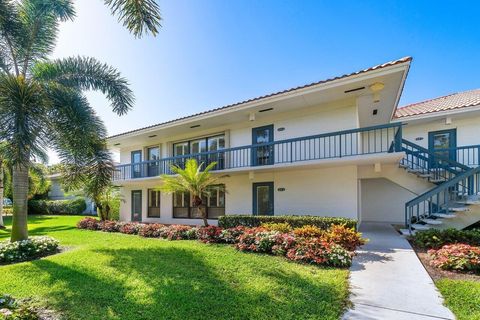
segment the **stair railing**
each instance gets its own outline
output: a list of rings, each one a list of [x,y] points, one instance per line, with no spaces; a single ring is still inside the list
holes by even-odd
[[[433,182],[440,183],[447,181],[461,173],[468,171],[470,167],[446,157],[442,157],[429,150],[402,138],[402,150],[407,155],[401,160],[401,164],[413,171],[423,174]]]
[[[480,167],[476,167],[468,170],[424,193],[411,200],[405,204],[405,223],[411,232],[412,230],[412,223],[420,221],[423,217],[431,215],[434,210],[438,213],[448,213],[452,202],[456,200],[459,196],[476,195],[480,193]]]

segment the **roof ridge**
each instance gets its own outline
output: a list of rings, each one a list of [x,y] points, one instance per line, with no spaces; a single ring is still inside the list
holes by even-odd
[[[345,78],[362,74],[372,71],[407,62],[412,61],[412,56],[405,56],[395,60],[391,60],[382,64],[378,64],[368,68],[334,77],[328,78],[315,82],[294,87],[248,99],[238,102],[229,104],[219,107],[185,116],[179,118],[166,121],[144,127],[109,136],[108,139],[148,129],[155,127],[172,123],[205,114],[229,108],[251,102],[264,99],[275,96],[294,91],[303,89],[333,81],[343,79]]]

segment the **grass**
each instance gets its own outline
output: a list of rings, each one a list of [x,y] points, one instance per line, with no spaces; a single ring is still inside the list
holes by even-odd
[[[447,306],[456,316],[458,320],[480,320],[480,282],[476,281],[462,280],[456,280],[444,278],[435,282],[441,292],[445,300]]]
[[[170,241],[155,239],[147,239],[136,236],[79,230],[74,227],[80,216],[30,216],[29,221],[30,235],[50,235],[70,249],[62,253],[38,260],[0,267],[1,274],[0,291],[19,297],[34,297],[43,301],[50,307],[62,312],[66,319],[290,319],[339,319],[348,300],[348,270],[328,269],[294,263],[279,257],[238,252],[233,247],[222,245],[208,245],[192,241]],[[0,239],[8,238],[9,229],[0,231]],[[11,221],[8,217],[6,221],[7,227]]]

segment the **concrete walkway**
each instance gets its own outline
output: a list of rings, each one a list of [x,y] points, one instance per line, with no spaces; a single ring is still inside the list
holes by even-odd
[[[371,240],[359,252],[358,256],[354,257],[350,278],[352,308],[345,313],[343,319],[369,319],[408,320],[456,319],[450,310],[443,306],[443,301],[432,280],[407,241],[397,233],[390,224],[363,223],[360,229],[364,236]]]

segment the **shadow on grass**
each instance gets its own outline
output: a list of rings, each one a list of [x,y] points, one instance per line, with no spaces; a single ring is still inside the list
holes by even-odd
[[[48,273],[52,290],[48,295],[50,302],[58,309],[64,311],[69,319],[105,319],[109,318],[128,319],[300,319],[337,319],[340,315],[344,296],[334,284],[304,278],[297,273],[289,271],[282,272],[255,270],[247,270],[248,277],[236,276],[235,271],[238,266],[236,259],[223,266],[221,260],[212,268],[202,254],[194,249],[169,247],[159,248],[131,249],[100,249],[93,252],[107,259],[104,270],[92,270],[88,266],[75,268],[58,264],[50,260],[33,261],[33,264],[41,270]],[[274,289],[254,285],[257,280],[269,286],[273,283]]]

